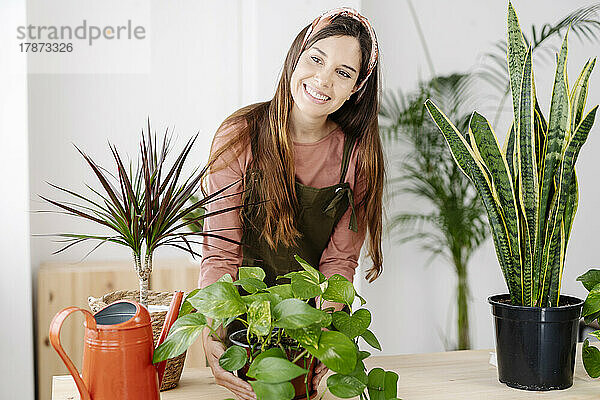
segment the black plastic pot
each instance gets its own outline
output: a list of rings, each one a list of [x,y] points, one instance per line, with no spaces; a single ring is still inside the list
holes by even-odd
[[[564,389],[572,387],[579,319],[584,300],[568,296],[560,296],[560,307],[549,307],[545,308],[516,306],[510,304],[510,296],[505,294],[488,297],[488,301],[492,306],[496,337],[496,349],[499,381],[511,387],[519,389],[541,391]]]

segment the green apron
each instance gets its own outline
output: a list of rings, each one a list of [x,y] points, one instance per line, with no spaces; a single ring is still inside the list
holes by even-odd
[[[276,249],[272,249],[261,235],[263,223],[265,217],[256,204],[260,199],[257,191],[261,187],[260,183],[261,175],[260,171],[250,167],[245,176],[245,184],[246,192],[243,200],[244,208],[242,212],[242,245],[243,257],[242,266],[257,266],[263,268],[266,274],[265,283],[270,286],[275,284],[276,278],[290,272],[300,270],[300,266],[293,256],[297,254],[311,265],[318,268],[322,254],[328,244],[335,227],[347,209],[351,206],[351,217],[349,228],[357,233],[357,223],[354,207],[353,194],[349,184],[345,179],[354,142],[351,138],[345,137],[339,183],[334,185],[322,188],[316,188],[304,185],[296,180],[295,185],[299,208],[296,219],[296,227],[301,234],[296,246],[288,247],[280,244]],[[254,139],[251,143],[252,154],[256,154],[256,144]]]

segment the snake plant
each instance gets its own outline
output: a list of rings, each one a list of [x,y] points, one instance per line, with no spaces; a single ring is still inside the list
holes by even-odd
[[[489,122],[479,113],[473,111],[467,132],[461,133],[441,110],[429,99],[425,104],[429,113],[444,136],[456,162],[475,185],[487,211],[497,256],[509,291],[512,304],[516,305],[545,307],[558,305],[566,248],[578,202],[578,187],[574,166],[580,150],[587,138],[594,121],[598,105],[584,115],[589,78],[596,59],[587,61],[573,88],[569,91],[567,72],[568,32],[566,33],[558,56],[548,121],[544,116],[536,97],[532,66],[531,47],[527,47],[513,5],[508,3],[508,36],[507,57],[514,116],[513,122],[503,147],[499,147],[498,140]]]

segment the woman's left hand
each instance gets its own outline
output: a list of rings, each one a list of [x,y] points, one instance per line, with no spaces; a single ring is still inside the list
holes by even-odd
[[[322,362],[320,362],[316,365],[315,370],[315,372],[313,378],[313,388],[317,389],[322,379],[326,374],[329,370]]]

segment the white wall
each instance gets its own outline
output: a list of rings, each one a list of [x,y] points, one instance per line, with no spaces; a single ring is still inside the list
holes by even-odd
[[[0,353],[2,357],[0,364],[0,398],[30,400],[34,398],[33,344],[32,327],[30,250],[29,245],[28,185],[29,171],[27,149],[28,138],[27,131],[27,67],[25,54],[19,52],[13,29],[16,24],[25,22],[26,14],[25,0],[10,0],[2,3],[0,7],[0,48],[2,52],[0,59],[0,85],[2,92],[0,99],[0,140],[2,144],[0,159],[0,174],[2,185],[0,200],[0,219],[5,227],[0,232],[0,252],[2,263],[2,278],[0,282],[0,314],[4,322],[0,335]]]
[[[363,291],[374,311],[374,329],[381,341],[385,354],[440,351],[444,350],[442,337],[455,341],[455,277],[449,265],[440,259],[428,267],[423,266],[428,256],[415,245],[396,245],[392,235],[384,247],[384,275],[373,284],[363,283]],[[437,74],[447,74],[469,70],[484,52],[489,51],[492,44],[506,35],[506,15],[507,1],[485,1],[459,0],[448,2],[430,0],[413,1]],[[362,2],[364,13],[373,21],[382,48],[385,88],[401,88],[405,93],[415,88],[417,80],[430,78],[430,71],[406,1],[385,2],[366,0]],[[585,297],[586,290],[574,279],[588,269],[600,264],[595,248],[596,239],[600,233],[598,226],[600,221],[596,207],[600,202],[600,189],[596,183],[600,162],[595,156],[600,150],[600,130],[598,121],[581,153],[577,165],[580,188],[580,202],[568,249],[562,288],[563,293]],[[493,245],[489,241],[473,255],[469,269],[472,297],[470,310],[472,343],[475,348],[489,348],[494,346],[492,318],[487,301],[487,296],[507,291],[497,262]],[[556,21],[577,8],[588,5],[591,1],[529,0],[514,0],[513,4],[518,14],[522,28],[529,34],[531,25],[536,24],[539,30],[543,23]],[[536,87],[542,108],[547,117],[555,67],[551,56],[546,63],[534,57]],[[582,45],[571,33],[568,60],[569,79],[572,86],[587,57],[599,56],[599,43]],[[600,73],[597,69],[590,80],[590,91],[587,110],[600,102]],[[387,207],[388,216],[415,206],[410,199],[399,199]],[[509,100],[497,133],[502,143],[511,117]],[[389,152],[389,177],[394,176],[397,151]],[[494,116],[490,109],[482,109],[484,103],[477,108],[491,120]],[[480,93],[482,98],[490,92]]]

